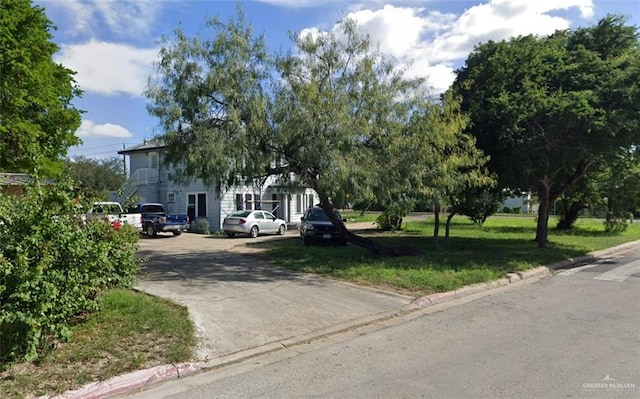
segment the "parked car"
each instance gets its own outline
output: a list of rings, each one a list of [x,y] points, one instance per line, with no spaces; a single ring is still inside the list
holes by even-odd
[[[259,210],[247,210],[235,212],[226,217],[223,222],[223,230],[230,238],[238,234],[247,234],[254,238],[263,233],[274,233],[280,235],[285,234],[287,228],[284,220],[277,218],[270,212]]]
[[[308,245],[320,242],[336,242],[341,245],[346,245],[346,239],[336,228],[323,208],[315,206],[307,209],[301,219],[300,230],[300,236],[304,245]],[[346,221],[337,210],[333,210],[341,223]]]
[[[150,237],[156,237],[158,232],[170,232],[176,236],[180,235],[184,231],[188,230],[190,226],[189,219],[187,214],[168,214],[162,204],[158,203],[138,203],[128,209],[129,213],[140,213],[142,217],[143,232]]]
[[[142,230],[142,215],[139,213],[125,213],[118,202],[95,202],[89,211],[86,216],[86,220],[92,220],[97,219],[102,220],[110,224],[117,229],[124,224],[132,226],[136,231],[141,232]]]

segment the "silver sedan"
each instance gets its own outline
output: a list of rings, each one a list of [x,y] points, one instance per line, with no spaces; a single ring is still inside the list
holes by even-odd
[[[284,220],[277,218],[270,212],[259,210],[250,211],[248,210],[235,212],[226,217],[223,222],[223,230],[230,238],[238,234],[247,234],[254,238],[263,233],[273,233],[281,235],[285,234],[287,228]]]

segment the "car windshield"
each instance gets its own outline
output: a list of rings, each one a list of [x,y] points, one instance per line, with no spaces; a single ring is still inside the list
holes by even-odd
[[[240,212],[235,212],[228,216],[233,217],[246,217],[250,215],[251,213],[251,211],[238,211]]]
[[[330,221],[329,217],[328,216],[323,209],[314,209],[309,211],[307,215],[306,220],[313,221]]]

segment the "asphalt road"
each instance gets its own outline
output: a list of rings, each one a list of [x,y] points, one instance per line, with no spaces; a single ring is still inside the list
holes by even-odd
[[[640,247],[597,263],[558,273],[550,277],[523,282],[429,308],[410,315],[277,352],[227,367],[168,382],[130,397],[139,398],[482,398],[640,398]]]

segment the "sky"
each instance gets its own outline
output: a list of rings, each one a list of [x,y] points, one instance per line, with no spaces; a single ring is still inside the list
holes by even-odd
[[[43,7],[48,17],[57,28],[53,33],[53,41],[60,47],[53,59],[76,72],[75,79],[84,93],[72,103],[83,112],[82,123],[76,134],[82,141],[82,145],[69,148],[69,157],[107,158],[117,156],[117,150],[137,144],[161,134],[158,121],[147,113],[144,93],[149,77],[153,75],[161,37],[172,37],[174,28],[181,26],[188,35],[206,36],[207,31],[202,29],[206,17],[220,16],[224,20],[235,14],[237,4],[241,4],[248,20],[255,32],[264,34],[269,48],[274,51],[286,51],[291,48],[290,33],[329,31],[343,18],[353,18],[382,51],[408,67],[407,76],[425,76],[434,93],[443,92],[453,82],[455,69],[461,67],[476,44],[492,40],[497,41],[520,35],[548,35],[557,30],[590,26],[609,13],[627,15],[629,24],[640,26],[640,1],[636,0],[389,0],[256,0],[250,1],[206,0],[34,0],[33,4]]]

